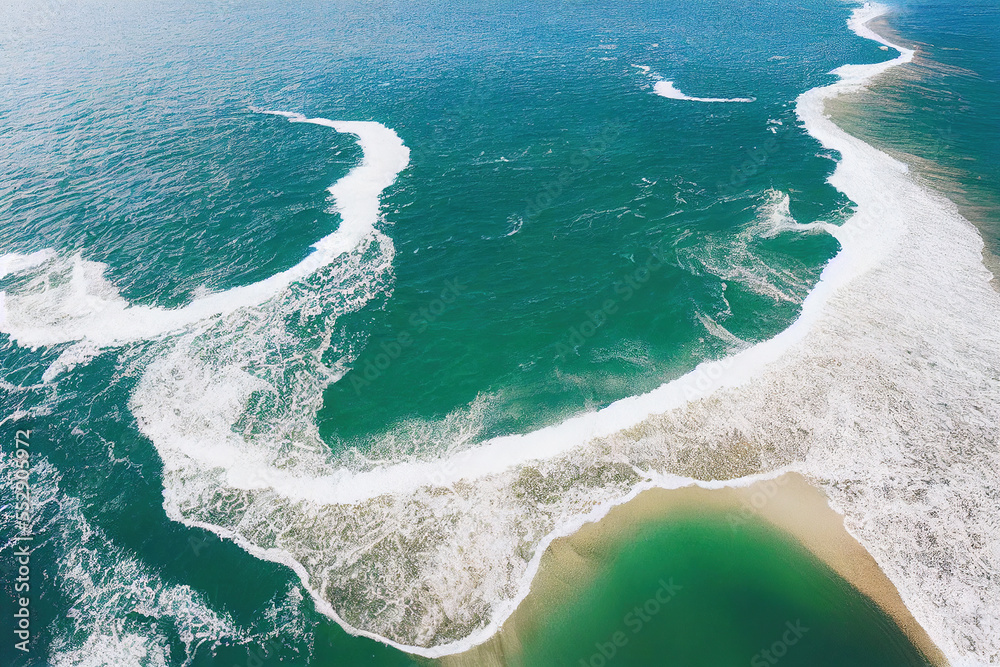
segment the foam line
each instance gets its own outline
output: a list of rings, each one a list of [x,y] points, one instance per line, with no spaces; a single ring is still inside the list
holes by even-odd
[[[108,347],[157,337],[180,330],[207,319],[259,304],[334,261],[337,257],[357,247],[374,230],[379,217],[380,195],[409,163],[409,150],[395,132],[379,123],[367,121],[335,121],[323,118],[308,118],[300,114],[277,111],[260,112],[287,118],[290,122],[315,124],[356,136],[363,151],[362,162],[328,189],[342,220],[337,230],[313,244],[311,253],[295,266],[257,282],[197,298],[184,307],[172,309],[130,304],[102,277],[105,266],[84,260],[79,254],[72,259],[71,283],[62,303],[53,303],[50,293],[20,297],[0,293],[0,331],[7,333],[20,345],[33,347],[85,340],[97,347]],[[52,260],[56,255],[50,249],[27,255],[8,254],[0,258],[0,272],[22,271]],[[38,317],[39,312],[50,312],[49,318]]]
[[[676,88],[672,80],[659,80],[654,85],[654,92],[662,97],[679,100],[713,103],[747,103],[754,102],[757,98],[705,98],[688,96]]]
[[[690,372],[643,395],[621,399],[596,412],[582,414],[534,432],[495,438],[460,456],[461,464],[445,461],[404,462],[362,472],[340,469],[323,476],[306,478],[277,469],[259,470],[260,463],[247,460],[239,446],[218,444],[210,448],[191,446],[186,454],[210,467],[221,466],[228,470],[228,481],[238,488],[254,489],[266,483],[288,499],[326,504],[352,504],[390,493],[410,493],[429,483],[449,485],[464,479],[475,479],[538,460],[560,456],[585,441],[609,436],[639,423],[651,415],[673,410],[723,388],[740,387],[804,338],[823,313],[825,305],[834,293],[875,264],[902,229],[882,229],[878,235],[859,227],[865,223],[862,216],[856,216],[841,227],[823,226],[841,242],[843,248],[824,270],[819,281],[803,302],[799,318],[778,335],[722,360],[704,362]],[[796,110],[809,132],[828,148],[852,153],[859,144],[865,152],[878,154],[879,161],[904,172],[907,167],[857,140],[845,146],[840,140],[845,134],[823,115],[823,101],[858,88],[877,74],[912,59],[913,51],[899,47],[900,55],[892,61],[867,65],[846,65],[834,71],[842,79],[831,85],[807,91],[798,97]],[[887,10],[884,6],[866,5],[853,14],[848,24],[854,29]],[[287,117],[294,122],[312,122],[334,126],[334,122],[281,112],[267,112]]]
[[[52,250],[45,249],[28,254],[16,253],[10,253],[0,256],[0,280],[8,275],[18,273],[27,269],[32,268],[50,260],[54,254]]]
[[[906,166],[842,131],[822,113],[825,100],[859,88],[873,77],[912,58],[913,51],[896,47],[900,56],[890,61],[868,65],[848,65],[835,70],[841,80],[831,85],[806,91],[797,100],[796,111],[809,133],[829,149],[838,151],[843,157],[830,181],[858,204],[858,211],[841,227],[823,227],[840,241],[842,249],[824,270],[820,280],[805,300],[799,318],[780,335],[719,361],[703,363],[692,372],[649,393],[617,401],[603,410],[578,416],[533,433],[496,438],[476,448],[439,461],[388,465],[371,471],[356,473],[344,470],[308,478],[270,469],[256,486],[298,502],[305,501],[323,506],[351,505],[374,499],[419,497],[421,487],[455,488],[459,482],[477,480],[477,487],[523,466],[570,455],[584,444],[637,425],[654,415],[685,407],[726,390],[730,399],[736,390],[760,378],[767,369],[778,367],[794,347],[801,356],[807,339],[827,313],[829,302],[845,293],[848,286],[879,268],[909,234],[907,212],[898,211],[899,203],[882,190],[899,186],[905,195],[916,195],[918,187],[907,180]],[[393,646],[431,658],[459,652],[485,640],[494,633],[528,592],[542,552],[551,541],[603,516],[612,508],[652,485],[669,488],[697,483],[690,479],[641,470],[646,481],[582,514],[566,514],[533,547],[533,557],[520,577],[516,596],[494,600],[489,622],[460,640],[427,646],[389,640]],[[947,622],[930,614],[925,607],[914,612],[920,621],[930,627],[935,640],[948,649]],[[883,556],[880,562],[910,605],[919,594]],[[821,457],[829,453],[816,452],[816,459],[791,466],[813,476],[842,464]],[[884,7],[867,5],[853,13],[849,26],[861,35],[864,23],[885,11]],[[384,635],[350,626],[325,602],[319,607],[353,632],[386,640]],[[748,478],[699,484],[715,487],[746,484]],[[284,553],[263,556],[288,563],[296,559]],[[307,570],[296,561],[290,565],[308,582]],[[770,474],[781,474],[788,466],[775,468]],[[231,475],[227,481],[232,484],[240,475]],[[233,449],[234,462],[240,451]],[[319,601],[324,596],[312,591]]]
[[[388,493],[408,493],[430,482],[453,484],[461,480],[481,477],[537,460],[555,457],[590,439],[605,437],[634,426],[652,415],[672,410],[724,388],[741,386],[805,337],[822,314],[831,296],[876,264],[892,243],[894,236],[905,232],[902,228],[865,229],[867,216],[856,215],[841,227],[823,227],[840,241],[842,249],[824,269],[818,282],[803,303],[799,318],[778,335],[722,360],[703,362],[692,371],[645,394],[619,400],[599,411],[582,414],[531,433],[498,437],[461,456],[461,466],[439,461],[401,463],[357,474],[344,470],[308,481],[275,471],[268,478],[288,498],[328,504],[354,503]],[[906,171],[906,166],[858,140],[849,137],[822,113],[825,100],[858,89],[886,69],[911,61],[913,50],[894,46],[901,54],[891,61],[866,65],[845,65],[833,71],[841,77],[837,83],[809,90],[798,97],[796,109],[807,130],[826,147],[863,159],[877,154],[877,161],[894,170]],[[886,6],[867,4],[853,13],[848,25],[853,29],[888,11]]]

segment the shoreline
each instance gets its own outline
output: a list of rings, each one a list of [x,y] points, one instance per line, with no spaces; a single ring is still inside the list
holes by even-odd
[[[587,554],[630,539],[643,525],[685,517],[710,516],[736,522],[761,521],[788,536],[829,567],[858,592],[870,600],[892,620],[915,647],[936,667],[949,664],[944,655],[905,605],[899,593],[871,555],[847,530],[843,516],[831,508],[824,492],[797,472],[788,472],[778,477],[757,481],[747,486],[727,486],[711,488],[697,484],[674,489],[652,488],[613,508],[602,519],[586,524],[573,534],[553,540],[543,555],[529,594],[491,638],[465,652],[443,656],[432,663],[448,667],[466,667],[516,664],[521,651],[521,638],[537,626],[537,619],[544,618],[552,607],[595,579],[603,566],[588,559]]]
[[[996,231],[990,228],[1000,212],[1000,201],[978,201],[966,190],[960,169],[937,162],[934,155],[927,157],[909,151],[902,141],[894,142],[888,137],[878,135],[867,116],[872,107],[882,109],[893,108],[898,101],[892,98],[892,83],[877,79],[863,89],[827,99],[826,111],[839,127],[850,134],[907,165],[918,182],[954,203],[961,215],[975,226],[984,240],[982,255],[983,265],[994,275],[991,283],[995,291],[1000,291],[1000,250],[986,242],[987,236],[996,236]],[[885,39],[914,51],[912,60],[895,69],[896,81],[917,82],[948,68],[927,56],[924,43],[908,39],[893,28],[890,23],[891,11],[867,21],[868,28]],[[940,151],[947,138],[943,136],[931,138],[931,148]]]
[[[822,520],[814,524],[800,519],[787,503],[778,502],[763,520],[789,535],[880,608],[934,665],[950,665],[944,650],[937,645],[904,602],[899,591],[871,554],[849,530],[846,523],[858,519],[833,510],[822,488],[829,488],[828,480],[816,480],[812,486],[799,476],[801,486],[796,495],[805,498],[812,494],[811,504]],[[465,651],[440,655],[441,665],[503,665],[502,656],[517,649],[519,628],[528,627],[533,610],[543,607],[532,598],[543,598],[567,587],[546,573],[546,562],[560,557],[552,554],[562,552],[572,565],[574,540],[585,540],[600,532],[599,526],[616,517],[625,517],[649,501],[648,497],[683,492],[704,501],[697,511],[718,511],[755,490],[762,482],[755,482],[749,486],[737,486],[749,480],[736,478],[681,487],[655,486],[616,503],[600,517],[568,534],[560,533],[546,546],[532,577],[529,590],[522,595],[516,608],[489,638]],[[847,105],[890,70],[911,62],[917,51],[889,40],[878,30],[886,25],[887,6],[866,4],[855,9],[847,24],[851,31],[897,51],[900,55],[887,61],[862,65],[845,65],[832,72],[841,76],[838,82],[808,90],[796,100],[797,113],[811,135],[823,145],[842,134],[876,152],[884,150],[841,128],[828,113],[828,105],[835,101]],[[843,229],[841,235],[833,233],[843,245],[854,245],[860,234],[870,229]],[[891,167],[905,173],[906,165],[886,152],[884,156]],[[791,327],[767,343],[786,337],[804,318],[804,311]],[[948,197],[926,182],[919,185],[942,198]],[[848,250],[843,247],[831,264],[843,262]],[[667,504],[696,509],[688,499]],[[809,297],[828,288],[821,280]],[[871,256],[865,258],[862,275],[871,268]],[[988,255],[983,247],[982,264],[989,268]],[[997,291],[997,271],[990,286]],[[717,387],[712,387],[702,391],[710,395]],[[836,171],[844,169],[843,157]],[[626,525],[635,528],[635,518]],[[584,567],[578,558],[577,568]]]
[[[857,204],[858,210],[844,226],[829,230],[843,245],[805,301],[798,320],[775,337],[719,361],[702,364],[691,373],[643,395],[634,396],[534,433],[491,440],[477,450],[486,459],[465,459],[467,470],[446,465],[438,480],[442,485],[468,478],[487,478],[535,461],[560,461],[589,452],[595,455],[606,450],[620,457],[634,450],[646,465],[642,444],[671,426],[670,415],[697,403],[706,405],[741,398],[752,407],[777,410],[795,422],[803,395],[798,374],[787,374],[807,362],[818,371],[810,380],[829,386],[831,372],[854,382],[868,380],[870,347],[859,355],[840,327],[847,321],[837,307],[863,312],[861,324],[880,322],[887,316],[897,317],[895,302],[868,307],[872,293],[887,294],[880,284],[888,268],[904,267],[904,282],[921,283],[909,276],[908,251],[929,240],[931,222],[935,241],[943,224],[968,245],[977,245],[975,266],[955,262],[969,274],[965,285],[976,285],[982,274],[982,236],[956,212],[954,204],[934,190],[913,182],[906,165],[840,128],[826,113],[827,101],[859,92],[886,71],[910,61],[914,51],[889,43],[867,25],[889,8],[867,4],[854,10],[847,24],[850,31],[899,51],[899,57],[876,63],[842,66],[833,71],[839,81],[805,91],[795,101],[798,118],[821,145],[844,155],[828,181]],[[957,606],[971,583],[961,580],[943,604],[931,602],[923,585],[942,579],[935,560],[915,573],[904,559],[920,555],[913,548],[915,516],[900,517],[898,510],[918,510],[908,498],[888,516],[884,502],[879,513],[840,484],[879,483],[871,490],[902,494],[897,477],[869,479],[872,464],[833,444],[868,435],[858,429],[828,424],[830,440],[815,440],[809,460],[802,459],[806,452],[783,452],[761,449],[761,466],[732,475],[727,481],[697,482],[653,465],[649,477],[631,487],[631,492],[604,499],[562,520],[539,542],[520,580],[517,595],[492,608],[487,625],[460,640],[424,647],[405,644],[362,632],[414,655],[441,660],[440,664],[504,664],[502,656],[517,649],[517,631],[505,631],[514,617],[529,618],[528,601],[560,589],[540,575],[542,563],[552,546],[585,534],[605,516],[616,516],[646,492],[667,493],[685,483],[714,489],[743,486],[777,471],[797,470],[808,475],[842,514],[834,513],[857,548],[853,557],[835,556],[837,546],[818,538],[817,549],[836,561],[850,582],[875,602],[934,664],[948,664],[946,655],[958,659],[968,652],[954,642],[955,613],[973,613]],[[904,200],[916,197],[924,208],[886,208],[882,187],[896,186]],[[761,406],[754,396],[780,395],[794,376],[795,399],[781,406]],[[876,447],[876,456],[900,457],[899,444],[892,439]],[[948,552],[963,545],[947,539],[942,527],[934,536]],[[916,474],[926,480],[926,470],[892,467],[898,473]],[[927,340],[913,341],[905,353],[922,352]],[[883,186],[875,187],[867,173],[878,171]],[[725,463],[709,451],[708,468]],[[964,244],[951,249],[963,261]],[[590,438],[588,444],[578,448],[570,444]],[[934,530],[945,519],[934,514]],[[722,477],[706,468],[708,480]],[[927,402],[922,394],[907,398]],[[991,298],[997,293],[985,280]],[[962,484],[980,483],[961,477]],[[907,318],[914,314],[906,303]],[[950,291],[950,306],[957,292]],[[744,398],[749,385],[754,392]]]

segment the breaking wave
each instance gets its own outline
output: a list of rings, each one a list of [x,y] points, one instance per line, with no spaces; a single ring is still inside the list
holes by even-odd
[[[754,102],[757,98],[711,98],[695,97],[689,96],[678,90],[672,81],[668,80],[659,80],[654,85],[654,92],[658,95],[667,98],[681,100],[714,103],[747,103]]]
[[[429,658],[460,651],[488,638],[525,597],[546,545],[650,487],[735,484],[796,469],[823,487],[855,536],[872,553],[917,619],[954,664],[999,659],[1000,546],[994,525],[1000,503],[988,476],[1000,469],[1000,301],[981,262],[982,240],[951,203],[921,187],[899,162],[839,129],[822,111],[825,100],[859,88],[876,75],[911,59],[913,51],[890,45],[864,26],[885,9],[867,4],[850,18],[851,30],[900,51],[893,61],[838,68],[839,82],[801,94],[796,110],[811,135],[842,157],[829,181],[858,205],[844,225],[822,225],[843,247],[802,302],[801,317],[775,338],[749,347],[733,339],[739,351],[653,390],[532,433],[501,437],[475,446],[463,430],[420,459],[347,462],[321,442],[314,422],[324,388],[341,377],[365,342],[338,322],[389,294],[393,245],[378,229],[378,197],[407,163],[408,152],[394,132],[374,123],[345,123],[280,114],[358,135],[364,151],[363,163],[330,189],[345,222],[298,266],[259,283],[200,298],[175,311],[129,305],[102,276],[102,267],[78,257],[8,258],[1,266],[36,276],[6,298],[0,328],[24,346],[70,344],[50,379],[108,345],[153,339],[143,352],[151,357],[129,406],[162,459],[165,508],[172,519],[214,530],[258,557],[287,564],[298,574],[321,610],[349,629]],[[803,230],[787,213],[787,196],[775,192],[756,232]],[[765,275],[776,299],[797,298]],[[55,289],[44,289],[53,270],[64,276]]]

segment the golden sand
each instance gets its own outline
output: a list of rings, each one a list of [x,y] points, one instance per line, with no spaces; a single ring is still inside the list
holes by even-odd
[[[692,486],[674,490],[652,489],[613,509],[601,520],[584,526],[574,534],[554,541],[544,553],[530,593],[496,635],[485,643],[464,653],[443,658],[439,663],[448,667],[501,666],[516,664],[521,650],[520,638],[531,632],[553,604],[566,599],[596,578],[599,566],[622,541],[632,539],[642,526],[675,518],[714,514],[763,520],[796,540],[887,613],[914,644],[936,665],[947,665],[944,656],[906,608],[896,589],[871,556],[845,529],[843,518],[828,505],[825,495],[799,474],[791,473],[775,479],[740,488],[707,489]]]
[[[792,537],[887,613],[910,640],[934,665],[948,665],[946,658],[907,609],[898,592],[869,553],[846,530],[842,516],[829,506],[826,496],[799,474],[791,473],[778,478],[739,488],[706,489],[694,486],[674,490],[656,489],[645,491],[632,500],[611,510],[601,521],[587,524],[574,534],[554,541],[545,552],[530,592],[497,634],[485,643],[469,651],[439,660],[445,667],[501,667],[516,663],[521,650],[520,638],[531,632],[553,603],[565,600],[597,577],[599,566],[615,546],[634,537],[642,525],[684,517],[714,514],[745,516],[748,512]],[[916,167],[919,173],[957,202],[962,214],[975,223],[987,218],[982,209],[965,200],[960,189],[954,186],[958,179],[935,163],[881,144],[879,148]],[[860,118],[866,103],[882,91],[870,89],[826,101],[827,111],[849,132],[875,144]],[[894,69],[898,77],[918,78],[927,74],[916,70],[933,65],[921,58],[920,45],[908,42],[891,30],[884,16],[869,22],[869,27],[894,42],[918,49],[914,66]],[[994,287],[1000,291],[1000,259],[984,247],[984,262],[994,274]],[[877,101],[884,106],[890,102],[883,97]]]

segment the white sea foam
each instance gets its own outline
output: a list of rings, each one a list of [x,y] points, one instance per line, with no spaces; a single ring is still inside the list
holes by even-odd
[[[785,232],[802,232],[819,231],[835,234],[837,227],[821,220],[807,223],[798,223],[790,213],[790,198],[788,194],[772,189],[764,192],[765,200],[759,210],[758,224],[754,226],[754,231],[764,237],[773,237]]]
[[[677,455],[683,451],[710,461],[736,433],[758,446],[763,476],[797,468],[821,483],[847,517],[849,527],[874,554],[917,617],[956,664],[996,657],[996,587],[988,578],[998,559],[991,517],[1000,509],[989,491],[989,476],[996,468],[998,304],[979,259],[980,238],[947,201],[924,190],[908,176],[905,166],[838,129],[823,113],[822,100],[858,88],[875,75],[912,57],[904,50],[894,62],[840,68],[841,82],[800,96],[797,110],[812,135],[844,157],[830,181],[859,204],[856,215],[833,232],[844,247],[804,302],[801,317],[781,335],[721,361],[703,364],[687,376],[649,393],[531,434],[501,438],[441,460],[315,477],[292,489],[285,479],[267,479],[266,491],[240,494],[270,516],[276,506],[337,525],[336,536],[350,546],[330,548],[326,562],[297,567],[322,583],[313,589],[318,599],[338,601],[341,622],[430,657],[460,650],[488,637],[526,594],[542,549],[556,536],[567,534],[646,487],[690,484]],[[267,542],[281,541],[285,553],[316,553],[313,541],[288,525],[267,532]],[[948,272],[931,280],[925,262],[947,257]],[[856,13],[851,26],[875,13],[868,6]],[[948,444],[956,427],[963,435],[957,449]],[[376,590],[390,590],[373,606],[369,596]],[[928,497],[947,498],[929,513]],[[921,553],[919,567],[913,567],[913,553]],[[519,555],[529,545],[533,558]]]
[[[50,383],[62,374],[72,370],[77,366],[88,363],[101,353],[101,348],[87,340],[70,346],[61,352],[58,358],[47,368],[42,377],[43,383]]]
[[[0,257],[0,272],[8,273],[39,269],[30,287],[15,294],[0,294],[0,329],[22,346],[49,346],[65,342],[86,341],[96,347],[114,346],[133,341],[145,340],[182,330],[212,318],[259,305],[355,249],[374,232],[379,216],[379,196],[408,164],[409,150],[395,132],[378,123],[362,121],[334,121],[285,112],[261,111],[286,118],[291,122],[316,124],[356,136],[364,154],[362,162],[329,188],[342,221],[337,230],[316,242],[311,253],[295,266],[258,282],[199,297],[184,307],[172,309],[128,303],[104,276],[106,265],[84,259],[80,253],[71,258],[61,258],[51,249],[27,255],[10,254]],[[53,286],[52,275],[63,275],[64,282],[58,288]]]
[[[676,88],[672,80],[659,80],[654,85],[654,92],[660,96],[672,99],[702,102],[721,103],[735,102],[736,103],[745,103],[754,102],[756,98],[708,98],[688,96]]]
[[[522,216],[515,214],[511,214],[506,221],[509,223],[509,229],[504,236],[509,237],[514,235],[521,231],[524,223],[524,220]]]
[[[775,258],[761,247],[761,241],[783,232],[800,232],[825,228],[822,222],[799,224],[790,216],[788,195],[770,189],[759,207],[757,219],[737,230],[692,237],[678,244],[676,251],[676,265],[694,275],[710,274],[722,279],[724,285],[737,284],[747,290],[778,302],[801,303],[810,287],[790,266],[795,260],[790,257]]]
[[[29,254],[15,253],[10,253],[0,256],[0,278],[3,278],[10,274],[17,273],[24,270],[38,265],[50,259],[53,254],[51,250],[41,250]]]
[[[58,559],[57,567],[46,573],[49,580],[70,603],[68,613],[48,628],[51,635],[46,664],[56,667],[151,667],[177,664],[171,657],[170,635],[183,643],[186,666],[202,645],[211,647],[225,640],[241,640],[246,635],[226,614],[213,611],[200,595],[187,586],[166,583],[132,556],[111,542],[85,519],[80,499],[65,494],[59,489],[60,475],[45,457],[35,454],[32,460],[32,499],[36,548],[53,543]],[[14,458],[3,454],[0,458],[0,478],[5,478],[14,465]]]
[[[825,99],[858,89],[878,73],[909,60],[913,53],[901,48],[899,57],[882,64],[839,67],[840,82],[801,94],[796,111],[811,135],[843,157],[829,181],[858,205],[844,226],[824,226],[843,246],[804,301],[797,322],[774,338],[709,363],[653,391],[532,433],[501,437],[473,447],[478,434],[474,413],[440,434],[439,458],[391,458],[350,467],[328,455],[313,423],[325,386],[340,377],[364,341],[351,340],[336,322],[386,292],[392,244],[377,232],[301,285],[161,341],[132,399],[130,408],[164,460],[164,504],[171,518],[216,531],[261,558],[287,564],[299,575],[322,611],[349,629],[430,658],[462,650],[491,636],[527,593],[545,546],[647,488],[739,484],[797,469],[823,486],[855,535],[870,550],[914,614],[955,665],[1000,661],[1000,546],[995,528],[1000,410],[1000,297],[991,289],[980,256],[982,241],[950,202],[921,188],[903,165],[842,131],[822,112]],[[762,210],[762,229],[799,230],[780,192]],[[863,36],[873,36],[864,23],[885,9],[868,5],[853,13],[849,26]],[[723,463],[736,445],[753,461],[728,474]],[[720,476],[719,480],[695,482],[694,475]]]
[[[711,335],[729,344],[734,348],[739,349],[747,346],[747,342],[735,335],[710,316],[698,310],[696,317]]]

